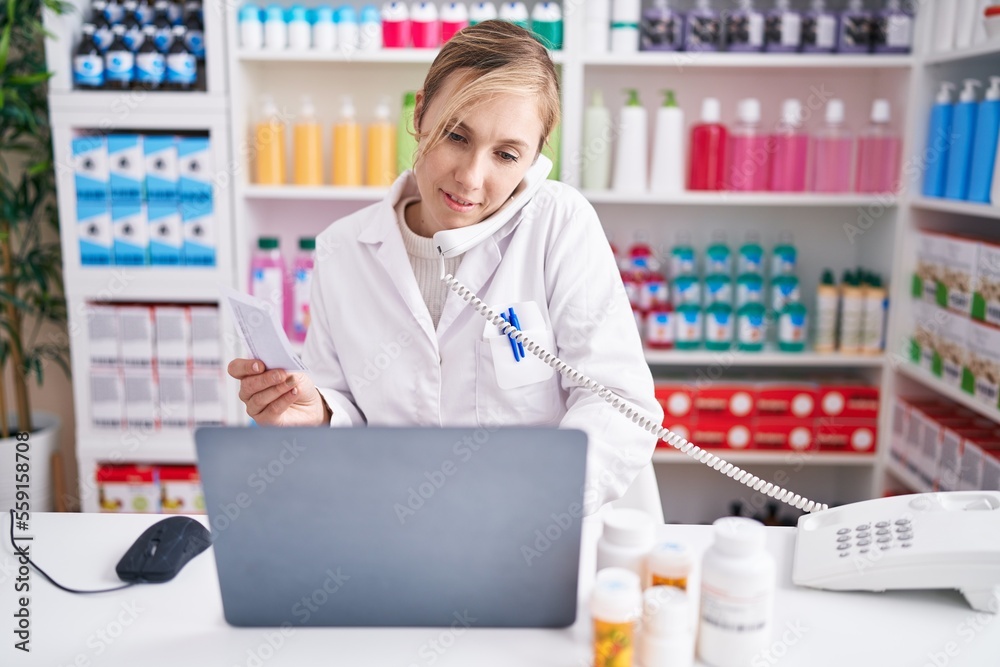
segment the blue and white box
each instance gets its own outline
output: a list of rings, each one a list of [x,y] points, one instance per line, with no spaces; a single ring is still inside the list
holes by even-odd
[[[213,203],[210,199],[205,201],[183,201],[180,206],[184,232],[183,261],[184,265],[207,266],[214,266],[216,262],[216,242]]]
[[[145,177],[145,159],[142,148],[142,137],[138,135],[109,135],[108,140],[108,153],[110,174],[111,196],[112,200],[129,201],[139,201],[143,199],[143,192]]]
[[[187,201],[208,200],[212,198],[212,179],[213,165],[210,151],[211,145],[208,137],[179,137],[177,145],[179,166],[180,198]]]
[[[160,265],[177,266],[182,264],[184,237],[180,210],[176,201],[169,202],[149,201],[148,207],[150,265]]]
[[[71,148],[74,169],[77,200],[107,200],[110,195],[110,183],[109,162],[107,140],[102,136],[81,136],[73,139]]]
[[[111,214],[114,237],[114,263],[118,265],[148,265],[149,237],[146,204],[139,201],[123,201],[111,200]]]
[[[147,200],[151,202],[176,201],[179,197],[179,166],[177,148],[177,139],[173,136],[143,136],[143,148],[145,156],[145,171]]]
[[[113,258],[113,230],[108,200],[103,199],[77,200],[77,232],[79,240],[81,265],[111,265]]]

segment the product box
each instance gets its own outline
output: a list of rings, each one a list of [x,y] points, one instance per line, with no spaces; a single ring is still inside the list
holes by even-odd
[[[819,393],[818,385],[811,383],[766,383],[757,385],[756,400],[757,414],[761,417],[782,417],[804,419],[809,419],[815,416],[817,409]]]
[[[736,419],[745,420],[755,414],[756,406],[756,389],[751,385],[742,384],[736,385],[717,385],[713,384],[699,389],[694,397],[695,410],[700,418],[709,418]]]
[[[826,418],[816,419],[816,447],[822,451],[832,451],[851,452],[869,454],[874,451],[877,440],[877,419]]]
[[[106,365],[113,366],[121,363],[121,354],[119,338],[119,324],[117,308],[112,306],[107,306],[95,304],[88,304],[84,312],[87,324],[87,340],[90,362],[95,365]]]
[[[126,366],[141,367],[151,367],[155,356],[154,339],[154,325],[153,308],[149,306],[118,306],[117,310],[119,325],[119,334],[122,363]]]
[[[193,306],[189,308],[191,349],[191,359],[194,367],[213,368],[219,368],[222,364],[222,356],[219,311],[217,306]]]
[[[946,311],[937,308],[931,304],[923,302],[915,302],[912,306],[912,319],[910,342],[910,361],[914,364],[933,374],[935,356],[938,345],[938,338],[940,327],[940,321]]]
[[[941,432],[941,441],[935,476],[935,489],[939,491],[958,491],[961,472],[961,464],[966,442],[970,440],[987,440],[993,437],[993,432],[976,428],[944,428]]]
[[[1000,403],[1000,329],[974,321],[968,324],[967,346],[968,350],[967,365],[963,374],[962,389],[983,403],[996,409]]]
[[[129,465],[103,465],[98,468],[96,475],[100,512],[143,513],[157,513],[159,509],[159,494],[155,469],[149,466]]]
[[[223,382],[221,372],[217,370],[195,369],[192,373],[192,418],[195,426],[210,425],[224,424],[224,413],[222,397]]]
[[[943,271],[939,276],[936,297],[937,306],[967,317],[971,316],[973,287],[978,263],[979,242],[975,239],[956,235],[941,235],[936,251],[941,259]]]
[[[971,324],[970,320],[965,317],[946,311],[940,311],[941,321],[932,363],[932,372],[949,386],[956,388],[960,388],[962,384],[963,372],[968,363],[968,352],[967,347],[968,329]]]
[[[161,428],[165,429],[176,428],[187,429],[191,426],[193,409],[192,400],[192,383],[189,370],[181,368],[160,367],[158,371],[158,410]]]
[[[123,135],[109,135],[107,141],[111,197],[112,201],[120,201],[137,202],[145,199],[144,195],[145,177],[145,158],[142,145],[143,137],[139,135]]]
[[[114,242],[114,264],[135,266],[149,264],[148,254],[149,250],[149,234],[146,203],[136,201],[131,201],[111,200],[111,214]]]
[[[916,300],[931,304],[937,303],[938,284],[942,284],[944,269],[944,264],[938,252],[943,240],[942,235],[918,230],[916,234],[915,245],[915,267],[912,279],[911,294]]]
[[[148,203],[149,247],[149,260],[151,265],[178,266],[183,263],[184,229],[178,202],[152,202]]]
[[[179,466],[158,466],[158,472],[160,491],[160,511],[165,514],[205,514],[205,503],[198,472],[195,466]]]
[[[655,388],[655,396],[664,411],[664,423],[671,419],[678,420],[690,417],[694,414],[694,391],[690,386],[675,384],[657,384]]]
[[[984,482],[993,480],[984,480],[985,459],[994,457],[1000,450],[1000,440],[994,439],[966,439],[961,461],[961,469],[959,481],[959,490],[978,490],[986,488]]]
[[[150,203],[157,202],[177,202],[179,198],[179,163],[177,147],[177,139],[173,136],[156,136],[143,136],[143,148],[145,160],[145,171],[147,199]]]
[[[76,227],[79,241],[81,265],[109,265],[113,263],[114,236],[110,209],[108,201],[104,199],[96,200],[78,200],[76,204],[77,210],[77,223]]]
[[[71,146],[77,201],[90,200],[107,201],[110,197],[110,175],[107,139],[103,136],[83,136],[72,139]]]
[[[829,417],[859,419],[874,419],[878,418],[879,390],[877,386],[845,382],[841,384],[831,384],[819,386],[816,416],[821,417]]]
[[[1000,491],[1000,449],[984,451],[980,489],[987,490]]]
[[[125,422],[127,427],[151,430],[157,426],[157,410],[158,404],[156,379],[152,368],[125,368],[123,373],[125,400]]]
[[[179,168],[179,194],[181,199],[187,201],[203,201],[212,199],[212,186],[213,166],[210,141],[208,137],[180,137],[177,141],[177,149]]]
[[[753,443],[752,432],[749,422],[722,418],[704,418],[700,414],[692,433],[691,441],[703,449],[722,449],[745,450],[752,447]]]
[[[756,419],[753,434],[753,442],[756,449],[800,451],[816,450],[817,445],[813,420],[790,417],[767,417],[761,416]]]
[[[190,311],[187,306],[176,306],[156,305],[153,310],[153,314],[155,325],[155,344],[156,350],[155,357],[160,371],[167,367],[184,368],[188,365],[191,350]]]
[[[908,460],[908,467],[930,488],[934,486],[941,454],[943,431],[948,428],[961,428],[966,426],[970,423],[963,417],[930,417],[918,411],[913,417],[921,420],[920,431],[920,439]]]
[[[983,241],[979,245],[976,275],[973,297],[972,318],[1000,327],[1000,244]]]
[[[117,368],[91,367],[89,380],[90,392],[90,420],[94,427],[120,429],[124,425],[125,405],[123,380],[121,371]]]
[[[212,199],[202,201],[182,201],[180,206],[183,234],[183,264],[198,266],[214,266],[216,262],[216,243],[213,204]]]
[[[890,458],[900,464],[905,466],[910,450],[909,442],[907,438],[911,413],[910,404],[903,398],[896,396],[892,399],[891,408],[891,421]]]

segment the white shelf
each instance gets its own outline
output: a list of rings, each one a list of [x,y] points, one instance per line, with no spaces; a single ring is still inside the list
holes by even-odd
[[[1000,410],[981,402],[974,397],[961,390],[948,385],[925,370],[907,363],[898,365],[898,371],[902,374],[921,383],[928,388],[1000,424]]]
[[[911,491],[915,493],[925,493],[933,491],[931,487],[913,473],[900,465],[897,461],[890,459],[886,465],[886,470],[896,479],[901,482]]]
[[[54,113],[68,114],[89,111],[103,112],[109,114],[107,121],[112,124],[134,115],[153,114],[160,116],[164,114],[178,115],[188,117],[214,113],[225,113],[228,109],[228,99],[226,95],[201,92],[153,92],[137,90],[115,91],[108,90],[96,91],[75,90],[66,92],[51,92],[49,96],[50,109]]]
[[[912,200],[912,206],[918,209],[951,213],[975,217],[1000,220],[1000,206],[979,203],[975,203],[941,198],[919,197]]]
[[[361,63],[392,64],[430,64],[439,53],[439,49],[400,48],[402,49],[384,49],[376,51],[338,50],[328,52],[314,51],[285,51],[279,52],[257,51],[238,51],[236,57],[238,61],[251,63],[286,63],[309,62],[325,62],[342,64]],[[550,52],[553,62],[560,63],[565,60],[563,51],[554,51]]]
[[[724,449],[707,450],[730,463],[741,466],[746,465],[795,465],[838,466],[873,466],[876,458],[871,454],[861,454],[809,451],[805,452],[785,451],[736,451]],[[653,463],[698,464],[693,458],[671,449],[657,448],[653,455]]]
[[[77,446],[78,452],[95,461],[110,463],[128,463],[193,464],[196,459],[193,432],[185,429],[167,430],[148,432],[143,429],[104,429],[80,429]]]
[[[645,350],[645,357],[648,364],[667,366],[704,366],[715,365],[729,367],[762,367],[773,366],[777,367],[840,368],[881,368],[884,362],[884,355],[863,355],[821,354],[813,352],[785,353],[774,351],[750,352],[697,350],[693,351],[671,350]]]
[[[929,55],[925,57],[924,62],[929,65],[939,65],[995,57],[1000,57],[1000,40],[996,39],[962,49]]]
[[[789,69],[906,69],[911,67],[914,61],[910,55],[860,55],[741,53],[715,53],[683,52],[671,53],[642,52],[635,54],[588,55],[582,59],[585,66],[642,66],[686,68],[710,68]]]
[[[298,186],[290,185],[278,186],[248,185],[244,189],[246,199],[273,200],[319,201],[323,200],[342,201],[372,202],[381,200],[388,193],[388,188],[380,187],[350,187],[328,186]]]
[[[65,288],[68,296],[100,301],[127,301],[131,300],[168,302],[173,301],[214,302],[218,300],[218,283],[223,282],[229,285],[228,276],[217,267],[106,266],[83,266],[74,272],[72,279],[67,280]]]
[[[688,191],[674,195],[666,196],[653,193],[622,193],[611,191],[599,191],[588,190],[582,192],[592,204],[626,204],[681,205],[784,207],[841,207],[850,208],[877,205],[895,207],[898,200],[894,195],[890,200],[883,196],[850,194],[830,195],[811,193],[788,193],[697,192]]]

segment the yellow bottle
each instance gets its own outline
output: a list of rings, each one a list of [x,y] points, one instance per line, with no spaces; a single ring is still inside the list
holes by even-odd
[[[387,98],[380,101],[375,110],[375,122],[368,126],[367,145],[368,150],[367,161],[367,172],[366,185],[383,187],[391,185],[396,177],[396,128],[389,120],[390,111]]]
[[[609,567],[598,571],[589,604],[593,625],[593,643],[594,667],[632,667],[635,647],[635,622],[642,608],[642,595],[639,576],[632,571],[621,568]]]
[[[294,150],[293,183],[297,185],[322,185],[323,181],[322,136],[322,130],[316,119],[315,108],[309,96],[304,96],[302,109],[299,120],[294,127]]]
[[[362,182],[361,128],[355,118],[355,109],[350,96],[344,96],[340,118],[334,126],[333,137],[333,185],[353,187],[361,186]]]
[[[276,105],[270,96],[265,96],[264,101],[261,120],[256,124],[255,131],[256,167],[256,183],[262,185],[282,185],[286,184],[285,123],[280,119]]]

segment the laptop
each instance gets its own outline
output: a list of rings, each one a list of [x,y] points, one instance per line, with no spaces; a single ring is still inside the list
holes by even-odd
[[[198,463],[212,535],[225,619],[233,626],[369,626],[562,628],[575,623],[587,441],[584,432],[551,428],[334,428],[202,427],[195,432]]]

